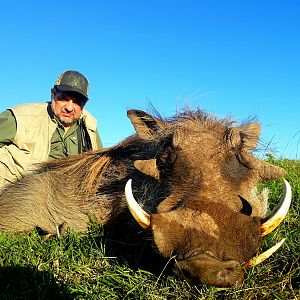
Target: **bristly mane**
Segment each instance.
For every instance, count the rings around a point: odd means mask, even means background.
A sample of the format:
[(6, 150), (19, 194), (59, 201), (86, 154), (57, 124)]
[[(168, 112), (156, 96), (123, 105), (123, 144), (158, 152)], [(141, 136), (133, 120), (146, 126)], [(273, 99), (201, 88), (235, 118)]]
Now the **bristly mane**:
[(65, 158), (43, 162), (41, 163), (39, 168), (35, 171), (36, 173), (51, 172), (56, 172), (61, 174), (62, 172), (68, 176), (68, 180), (72, 181), (72, 178), (76, 178), (82, 181), (78, 184), (83, 192), (86, 191), (92, 192), (97, 190), (97, 182), (104, 176), (112, 176), (106, 173), (106, 169), (114, 162), (120, 164), (122, 160), (130, 160), (132, 161), (146, 157), (151, 155), (161, 147), (161, 140), (149, 141), (141, 140), (135, 135), (127, 138), (121, 142), (114, 146), (106, 149), (90, 151), (82, 154), (71, 156)]
[(163, 118), (158, 111), (153, 108), (152, 106), (153, 112), (151, 111), (152, 115), (153, 115), (160, 120), (166, 122), (170, 124), (178, 124), (183, 123), (187, 121), (192, 121), (196, 123), (203, 124), (207, 126), (211, 125), (212, 126), (220, 125), (226, 127), (232, 127), (235, 123), (236, 125), (236, 121), (231, 120), (231, 117), (221, 118), (220, 119), (206, 112), (198, 107), (194, 110), (193, 111), (190, 107), (186, 106), (182, 111), (178, 111), (174, 116), (167, 118)]

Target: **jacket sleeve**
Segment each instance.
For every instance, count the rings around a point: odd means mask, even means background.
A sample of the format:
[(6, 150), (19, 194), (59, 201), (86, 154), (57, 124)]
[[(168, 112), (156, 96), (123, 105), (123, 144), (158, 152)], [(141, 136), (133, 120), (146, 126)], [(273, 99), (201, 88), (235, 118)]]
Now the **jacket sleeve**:
[(12, 112), (9, 110), (3, 111), (5, 112), (0, 113), (0, 148), (6, 145), (9, 145), (13, 140), (16, 134), (17, 129), (16, 125), (16, 121), (14, 116)]

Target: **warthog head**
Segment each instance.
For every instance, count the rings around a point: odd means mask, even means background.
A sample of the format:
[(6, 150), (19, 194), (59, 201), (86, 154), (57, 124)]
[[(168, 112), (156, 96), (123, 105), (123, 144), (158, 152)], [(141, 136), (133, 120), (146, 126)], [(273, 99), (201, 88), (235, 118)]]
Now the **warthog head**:
[[(171, 187), (170, 195), (159, 203), (156, 211), (145, 212), (135, 201), (131, 189), (131, 181), (127, 182), (126, 192), (129, 208), (136, 220), (145, 228), (151, 228), (155, 244), (159, 252), (166, 258), (173, 257), (175, 261), (174, 272), (194, 278), (202, 282), (219, 286), (229, 286), (242, 283), (244, 276), (243, 268), (260, 262), (276, 250), (283, 242), (278, 243), (274, 248), (254, 259), (258, 251), (262, 236), (266, 234), (279, 224), (287, 212), (291, 198), (290, 186), (285, 180), (285, 197), (272, 215), (265, 217), (267, 202), (267, 195), (259, 194), (256, 189), (256, 185), (263, 180), (279, 178), (285, 174), (284, 170), (254, 157), (251, 151), (256, 147), (260, 133), (259, 123), (252, 123), (238, 127), (229, 126), (228, 121), (221, 122), (202, 114), (184, 114), (168, 123), (140, 111), (129, 111), (129, 116), (139, 137), (146, 140), (156, 139), (162, 135), (169, 135), (170, 142), (164, 153), (152, 159), (143, 161), (135, 161), (135, 166), (143, 172), (159, 180), (169, 180)], [(141, 187), (135, 186), (136, 192)]]

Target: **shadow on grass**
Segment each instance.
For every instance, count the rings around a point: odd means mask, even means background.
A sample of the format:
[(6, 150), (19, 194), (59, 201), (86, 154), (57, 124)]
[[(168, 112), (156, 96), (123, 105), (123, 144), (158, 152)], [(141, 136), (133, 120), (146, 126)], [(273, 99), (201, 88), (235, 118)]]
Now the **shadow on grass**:
[(67, 291), (63, 286), (56, 283), (54, 278), (49, 272), (45, 271), (40, 271), (36, 269), (29, 267), (8, 267), (0, 268), (0, 299), (42, 299), (73, 299)]
[(150, 232), (141, 228), (134, 220), (132, 222), (132, 217), (124, 214), (124, 216), (121, 216), (117, 223), (105, 227), (104, 242), (106, 246), (106, 255), (116, 257), (119, 264), (127, 264), (132, 270), (142, 269), (150, 272), (157, 276), (159, 276), (162, 272), (171, 274), (171, 264), (166, 267), (166, 260), (157, 252)]

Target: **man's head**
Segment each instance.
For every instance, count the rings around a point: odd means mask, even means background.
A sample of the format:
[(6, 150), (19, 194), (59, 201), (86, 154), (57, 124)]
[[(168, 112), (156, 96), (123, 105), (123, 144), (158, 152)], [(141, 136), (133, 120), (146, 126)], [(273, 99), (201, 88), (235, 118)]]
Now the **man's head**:
[(55, 82), (54, 86), (51, 90), (51, 106), (53, 111), (55, 115), (60, 121), (64, 126), (70, 126), (80, 118), (83, 108), (85, 104), (88, 100), (88, 80), (80, 73), (76, 71), (65, 71), (59, 76)]

